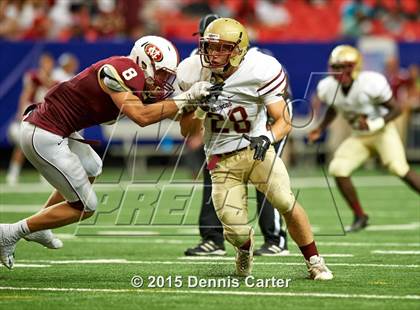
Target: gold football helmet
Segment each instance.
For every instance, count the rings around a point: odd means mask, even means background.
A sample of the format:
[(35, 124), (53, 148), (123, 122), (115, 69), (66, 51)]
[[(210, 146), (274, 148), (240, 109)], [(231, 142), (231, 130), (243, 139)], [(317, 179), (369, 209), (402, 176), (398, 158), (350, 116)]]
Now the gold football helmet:
[(361, 54), (355, 47), (348, 45), (340, 45), (335, 47), (331, 53), (329, 59), (329, 64), (330, 68), (334, 71), (339, 71), (343, 68), (350, 67), (351, 71), (351, 78), (356, 79), (361, 70), (362, 64), (362, 58)]
[(223, 68), (229, 65), (236, 67), (240, 64), (248, 50), (249, 44), (249, 40), (247, 32), (243, 25), (234, 19), (228, 18), (219, 18), (210, 23), (204, 32), (204, 35), (200, 38), (199, 53), (203, 67), (214, 69), (219, 68)]

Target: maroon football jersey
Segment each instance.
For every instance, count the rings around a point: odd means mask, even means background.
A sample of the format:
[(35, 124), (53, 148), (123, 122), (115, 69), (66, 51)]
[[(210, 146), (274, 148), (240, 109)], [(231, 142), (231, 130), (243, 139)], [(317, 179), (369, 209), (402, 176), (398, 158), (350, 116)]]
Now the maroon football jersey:
[(95, 125), (115, 120), (118, 116), (120, 112), (109, 95), (103, 91), (99, 83), (98, 76), (98, 72), (103, 65), (108, 64), (113, 66), (117, 71), (127, 87), (136, 94), (140, 94), (143, 89), (145, 80), (144, 74), (140, 67), (127, 57), (111, 57), (100, 61), (92, 65), (71, 79), (56, 85), (49, 91), (45, 97), (44, 102), (38, 104), (36, 109), (24, 119), (33, 124), (58, 135), (65, 137), (76, 131)]

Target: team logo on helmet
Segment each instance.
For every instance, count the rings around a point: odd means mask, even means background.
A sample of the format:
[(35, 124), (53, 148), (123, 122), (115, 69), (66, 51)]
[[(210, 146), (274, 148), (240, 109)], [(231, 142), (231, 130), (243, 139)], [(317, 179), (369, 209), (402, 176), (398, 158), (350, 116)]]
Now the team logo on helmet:
[(149, 43), (145, 45), (144, 50), (147, 56), (148, 55), (154, 62), (158, 62), (162, 61), (163, 57), (163, 54), (157, 46), (153, 44)]
[(216, 40), (220, 40), (220, 35), (218, 34), (212, 33), (208, 33), (206, 36), (207, 39), (211, 41), (213, 40), (218, 41)]

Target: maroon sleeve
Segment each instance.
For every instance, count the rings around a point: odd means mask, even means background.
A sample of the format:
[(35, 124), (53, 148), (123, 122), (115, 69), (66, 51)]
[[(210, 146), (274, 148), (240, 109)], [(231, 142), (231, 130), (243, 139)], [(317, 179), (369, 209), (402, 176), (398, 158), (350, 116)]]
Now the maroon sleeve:
[(137, 64), (130, 59), (126, 57), (112, 57), (108, 63), (114, 67), (125, 84), (128, 87), (133, 91), (142, 91), (144, 86), (145, 77), (143, 72)]

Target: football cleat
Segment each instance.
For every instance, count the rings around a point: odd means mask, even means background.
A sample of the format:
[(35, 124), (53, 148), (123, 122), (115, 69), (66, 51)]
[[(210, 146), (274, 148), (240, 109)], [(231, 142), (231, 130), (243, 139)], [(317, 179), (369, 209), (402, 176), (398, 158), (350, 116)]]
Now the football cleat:
[(227, 254), (223, 245), (217, 245), (214, 241), (210, 240), (205, 240), (207, 241), (203, 241), (193, 248), (189, 248), (183, 253), (187, 256), (223, 256)]
[(319, 256), (315, 255), (310, 257), (309, 261), (306, 261), (306, 266), (307, 264), (309, 275), (310, 273), (310, 278), (314, 280), (329, 280), (333, 279), (333, 274), (328, 268), (325, 263), (324, 259)]
[(14, 264), (14, 254), (17, 242), (19, 239), (13, 236), (13, 235), (10, 231), (10, 224), (0, 224), (0, 257), (2, 264), (8, 268), (8, 269), (12, 269)]
[(51, 230), (47, 229), (48, 230), (43, 230), (35, 232), (29, 234), (24, 237), (25, 240), (30, 241), (36, 242), (50, 249), (58, 249), (63, 247), (63, 243), (59, 238), (55, 237)]
[(235, 259), (236, 263), (236, 275), (241, 277), (245, 277), (250, 275), (252, 273), (253, 261), (254, 234), (253, 229), (251, 229), (250, 232), (249, 236), (250, 244), (249, 250), (244, 250), (235, 247), (236, 253)]
[(284, 249), (280, 247), (277, 245), (270, 243), (264, 243), (259, 249), (254, 251), (254, 256), (285, 256), (290, 254), (290, 252), (286, 249)]
[(351, 226), (346, 227), (346, 232), (356, 232), (361, 230), (367, 227), (369, 218), (367, 215), (364, 215), (360, 217), (359, 216), (355, 216), (354, 220)]

